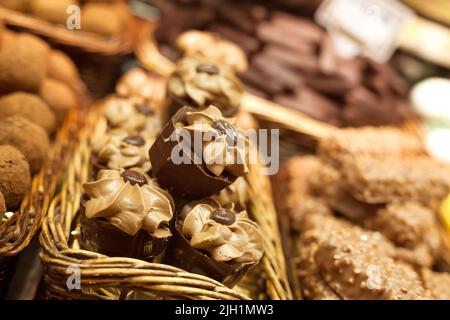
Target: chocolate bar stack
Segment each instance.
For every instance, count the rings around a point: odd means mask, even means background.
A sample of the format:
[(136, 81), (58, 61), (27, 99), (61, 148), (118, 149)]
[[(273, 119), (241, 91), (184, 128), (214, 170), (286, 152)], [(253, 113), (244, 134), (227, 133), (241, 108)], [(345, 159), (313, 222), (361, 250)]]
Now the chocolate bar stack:
[(407, 84), (391, 67), (363, 58), (358, 58), (347, 60), (339, 57), (333, 45), (330, 35), (309, 18), (300, 17), (253, 1), (179, 1), (162, 7), (162, 21), (157, 36), (162, 52), (170, 58), (176, 58), (175, 41), (178, 34), (189, 29), (199, 29), (211, 31), (238, 44), (249, 55), (250, 69), (241, 76), (249, 91), (259, 96), (270, 99), (287, 107), (299, 110), (317, 119), (339, 126), (351, 126), (400, 124), (409, 116), (409, 109), (405, 99), (409, 89)]

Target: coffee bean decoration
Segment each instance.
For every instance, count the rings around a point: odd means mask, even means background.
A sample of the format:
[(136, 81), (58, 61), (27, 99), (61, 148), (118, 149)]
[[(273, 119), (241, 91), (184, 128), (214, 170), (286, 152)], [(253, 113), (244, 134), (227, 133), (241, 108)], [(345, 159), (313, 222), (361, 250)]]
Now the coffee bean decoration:
[(141, 104), (136, 104), (135, 107), (136, 111), (146, 116), (149, 116), (154, 115), (154, 110), (152, 108), (145, 104), (139, 103)]
[(229, 146), (234, 146), (237, 142), (238, 138), (238, 134), (236, 130), (232, 125), (225, 121), (221, 119), (214, 121), (211, 126), (214, 129), (222, 135), (226, 135), (226, 141)]
[(236, 220), (236, 217), (235, 212), (229, 209), (221, 208), (216, 210), (215, 210), (210, 214), (210, 218), (220, 224), (228, 226), (233, 224)]
[(142, 136), (138, 135), (131, 135), (122, 140), (124, 142), (131, 145), (135, 146), (140, 147), (145, 145), (145, 140)]
[(199, 73), (206, 73), (210, 75), (215, 75), (219, 74), (220, 71), (219, 68), (213, 65), (209, 64), (199, 64), (201, 65), (197, 66), (196, 71)]
[(121, 175), (123, 179), (125, 182), (129, 182), (132, 185), (136, 185), (142, 186), (148, 183), (148, 181), (146, 177), (142, 174), (134, 170), (125, 170)]

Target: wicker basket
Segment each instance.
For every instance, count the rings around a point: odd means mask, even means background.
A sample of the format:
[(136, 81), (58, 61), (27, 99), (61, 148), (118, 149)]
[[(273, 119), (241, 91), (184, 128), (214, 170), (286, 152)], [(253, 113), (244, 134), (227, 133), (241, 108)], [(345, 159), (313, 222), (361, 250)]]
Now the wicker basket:
[[(6, 25), (18, 30), (24, 31), (38, 35), (46, 39), (52, 46), (64, 51), (76, 61), (81, 77), (95, 97), (101, 97), (111, 92), (117, 79), (120, 75), (122, 65), (125, 61), (132, 53), (136, 40), (141, 28), (145, 25), (150, 23), (130, 14), (125, 33), (118, 37), (108, 38), (88, 32), (68, 30), (65, 26), (53, 24), (25, 14), (0, 7), (0, 20), (4, 21)], [(124, 3), (124, 10), (129, 10)]]
[[(89, 143), (89, 135), (95, 128), (99, 106), (90, 112), (87, 126), (83, 131), (60, 192), (51, 203), (49, 214), (43, 225), (40, 240), (43, 250), (41, 256), (45, 271), (45, 297), (49, 299), (246, 299), (291, 299), (292, 297), (287, 277), (285, 262), (275, 209), (272, 198), (270, 180), (260, 172), (265, 169), (258, 165), (253, 165), (247, 178), (251, 200), (248, 209), (254, 220), (258, 222), (265, 236), (265, 254), (260, 263), (233, 289), (228, 288), (214, 280), (204, 276), (193, 274), (171, 266), (127, 258), (112, 258), (100, 254), (79, 249), (79, 223), (78, 214), (82, 192), (82, 184), (90, 177), (91, 155)], [(79, 270), (81, 288), (69, 290), (66, 284), (74, 269)], [(165, 78), (156, 78), (164, 82)]]
[(60, 178), (64, 174), (70, 158), (74, 150), (79, 132), (84, 123), (90, 99), (84, 86), (81, 82), (77, 89), (79, 102), (77, 108), (73, 110), (68, 116), (64, 124), (59, 130), (53, 142), (47, 159), (39, 173), (34, 176), (31, 185), (31, 189), (22, 201), (20, 209), (16, 212), (7, 220), (0, 224), (0, 287), (5, 284), (8, 264), (13, 256), (17, 255), (27, 246), (38, 231), (48, 211), (49, 205), (55, 193)]

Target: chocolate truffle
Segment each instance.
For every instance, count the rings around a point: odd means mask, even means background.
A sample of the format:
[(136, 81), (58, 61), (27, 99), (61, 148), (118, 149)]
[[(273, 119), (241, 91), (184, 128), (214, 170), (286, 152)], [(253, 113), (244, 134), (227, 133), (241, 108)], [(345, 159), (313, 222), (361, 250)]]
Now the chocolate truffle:
[(213, 64), (229, 66), (237, 72), (245, 72), (248, 67), (248, 63), (246, 55), (240, 47), (233, 43), (220, 37), (219, 35), (207, 32), (194, 30), (183, 32), (177, 39), (177, 48), (186, 56), (197, 56)]
[(7, 46), (3, 47), (0, 51), (0, 94), (4, 94), (16, 91), (37, 91), (46, 74), (47, 64), (47, 57), (41, 46), (36, 46), (37, 41), (35, 37), (29, 36), (19, 36), (16, 41)]
[(40, 87), (39, 94), (43, 100), (47, 103), (54, 113), (55, 115), (57, 124), (61, 125), (69, 112), (71, 110), (77, 106), (77, 97), (72, 89), (62, 82), (48, 78), (43, 81)]
[(79, 74), (76, 66), (69, 56), (67, 56), (64, 52), (57, 50), (52, 50), (50, 54), (48, 67), (47, 74), (48, 77), (55, 80), (60, 81), (74, 88), (79, 80)]
[(171, 104), (169, 107), (169, 115), (171, 116), (183, 106), (188, 105), (202, 110), (212, 104), (220, 109), (224, 116), (229, 117), (235, 114), (239, 110), (243, 88), (241, 83), (232, 70), (225, 66), (220, 66), (214, 65), (209, 62), (192, 57), (186, 57), (178, 61), (175, 71), (171, 75), (168, 81), (168, 95), (171, 100)]
[(166, 256), (170, 263), (185, 270), (206, 275), (231, 287), (237, 283), (252, 266), (258, 264), (263, 255), (263, 238), (259, 227), (256, 223), (249, 219), (246, 211), (237, 212), (232, 209), (221, 208), (218, 202), (211, 199), (191, 202), (183, 207), (176, 222), (176, 234), (171, 244)]
[(31, 185), (31, 178), (29, 165), (24, 155), (20, 151), (13, 147), (8, 145), (0, 145), (0, 191), (3, 195), (7, 209), (15, 209), (28, 191)]
[(245, 175), (248, 171), (248, 159), (249, 141), (245, 136), (224, 118), (216, 107), (211, 106), (201, 111), (188, 107), (181, 108), (174, 117), (170, 120), (149, 151), (152, 165), (152, 171), (160, 183), (176, 195), (183, 198), (196, 199), (209, 196), (219, 192), (235, 181), (237, 177)]
[(31, 174), (38, 172), (46, 159), (48, 151), (50, 147), (49, 139), (47, 134), (42, 128), (26, 119), (18, 116), (13, 116), (0, 120), (0, 144), (5, 144), (13, 146), (23, 153), (30, 165)]
[(120, 13), (115, 6), (109, 4), (95, 3), (89, 3), (84, 5), (82, 9), (82, 30), (95, 33), (106, 36), (116, 36), (120, 34), (124, 28), (124, 23), (123, 18)]
[(50, 22), (55, 23), (62, 24), (66, 24), (67, 19), (69, 15), (67, 12), (67, 8), (71, 5), (76, 5), (79, 3), (74, 0), (32, 0), (30, 3), (30, 12), (38, 17)]
[(4, 118), (15, 115), (25, 118), (43, 128), (48, 134), (53, 133), (56, 127), (56, 122), (54, 114), (46, 103), (38, 96), (33, 94), (22, 92), (16, 92), (4, 96), (0, 98), (0, 118)]
[(169, 193), (159, 187), (159, 185), (141, 170), (136, 169), (128, 170), (102, 170), (98, 173), (97, 180), (84, 184), (85, 198), (82, 202), (81, 229), (82, 247), (88, 250), (94, 251), (111, 256), (121, 256), (145, 259), (152, 259), (163, 251), (172, 234), (169, 226), (174, 214), (175, 205)]

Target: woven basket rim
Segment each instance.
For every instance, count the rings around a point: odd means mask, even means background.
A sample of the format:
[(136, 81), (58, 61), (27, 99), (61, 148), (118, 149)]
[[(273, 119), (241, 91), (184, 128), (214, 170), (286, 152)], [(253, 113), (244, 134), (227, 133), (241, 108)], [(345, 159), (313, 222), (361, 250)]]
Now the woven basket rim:
[(127, 26), (124, 33), (117, 37), (108, 38), (94, 33), (76, 30), (69, 30), (64, 26), (45, 21), (27, 14), (0, 7), (0, 20), (7, 25), (21, 29), (47, 38), (56, 43), (74, 48), (93, 54), (99, 54), (109, 56), (116, 56), (127, 55), (132, 53), (141, 29), (146, 25), (153, 26), (153, 22), (141, 18), (131, 13), (127, 22)]

